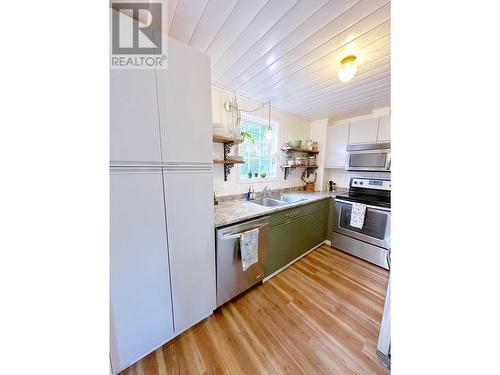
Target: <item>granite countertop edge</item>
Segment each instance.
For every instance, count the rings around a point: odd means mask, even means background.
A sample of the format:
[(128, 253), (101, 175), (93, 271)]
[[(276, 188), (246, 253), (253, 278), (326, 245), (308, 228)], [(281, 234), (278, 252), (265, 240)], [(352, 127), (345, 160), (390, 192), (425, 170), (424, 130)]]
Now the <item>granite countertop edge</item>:
[(290, 194), (303, 197), (307, 200), (281, 206), (267, 207), (261, 206), (246, 200), (237, 200), (219, 203), (219, 205), (214, 207), (214, 226), (217, 228), (259, 217), (267, 215), (292, 208), (297, 207), (317, 201), (327, 199), (334, 197), (342, 192), (299, 192)]

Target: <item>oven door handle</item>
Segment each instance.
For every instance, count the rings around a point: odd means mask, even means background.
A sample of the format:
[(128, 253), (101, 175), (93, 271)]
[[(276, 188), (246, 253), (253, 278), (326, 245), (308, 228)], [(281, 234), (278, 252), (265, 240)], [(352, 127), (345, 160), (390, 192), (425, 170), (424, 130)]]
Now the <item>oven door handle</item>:
[[(371, 208), (377, 210), (391, 212), (391, 209), (389, 208), (376, 206), (370, 205), (365, 204), (365, 205), (367, 208)], [(340, 203), (351, 204), (351, 205), (356, 202), (348, 201), (341, 199), (335, 198), (335, 201)]]

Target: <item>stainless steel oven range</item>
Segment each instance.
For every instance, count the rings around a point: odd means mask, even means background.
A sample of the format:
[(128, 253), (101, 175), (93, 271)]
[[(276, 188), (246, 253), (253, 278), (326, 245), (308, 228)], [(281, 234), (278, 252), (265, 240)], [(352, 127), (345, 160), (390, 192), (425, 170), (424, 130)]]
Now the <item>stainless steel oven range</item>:
[[(388, 253), (391, 246), (390, 242), (391, 214), (390, 201), (391, 181), (384, 179), (364, 178), (352, 177), (348, 194), (335, 196), (335, 211), (333, 232), (331, 244), (334, 247), (389, 270)], [(360, 203), (366, 206), (364, 222), (361, 228), (351, 226), (351, 215), (353, 203)]]

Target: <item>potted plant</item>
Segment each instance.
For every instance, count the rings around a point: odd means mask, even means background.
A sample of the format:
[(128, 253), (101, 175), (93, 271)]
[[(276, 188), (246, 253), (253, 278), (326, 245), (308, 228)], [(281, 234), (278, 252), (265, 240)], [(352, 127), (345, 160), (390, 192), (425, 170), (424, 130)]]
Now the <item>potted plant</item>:
[(303, 173), (301, 177), (302, 181), (304, 181), (305, 185), (305, 190), (308, 191), (313, 192), (315, 189), (315, 184), (317, 176), (316, 170), (314, 170), (308, 174), (308, 168), (306, 168)]

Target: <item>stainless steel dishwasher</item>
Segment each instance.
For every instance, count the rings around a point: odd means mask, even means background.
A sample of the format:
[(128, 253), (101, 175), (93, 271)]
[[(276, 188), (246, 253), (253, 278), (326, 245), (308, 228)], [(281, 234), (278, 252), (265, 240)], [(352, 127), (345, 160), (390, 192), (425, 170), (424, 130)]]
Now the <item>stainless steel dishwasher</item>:
[[(269, 216), (218, 229), (216, 232), (216, 271), (217, 307), (220, 306), (262, 280), (265, 275), (266, 260), (269, 232)], [(249, 267), (246, 271), (243, 271), (242, 264), (240, 246), (240, 234), (244, 232), (255, 228), (259, 228), (258, 251), (258, 262)]]

